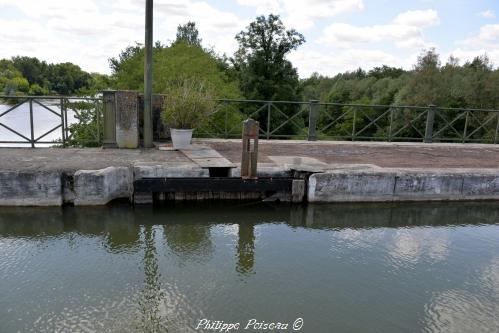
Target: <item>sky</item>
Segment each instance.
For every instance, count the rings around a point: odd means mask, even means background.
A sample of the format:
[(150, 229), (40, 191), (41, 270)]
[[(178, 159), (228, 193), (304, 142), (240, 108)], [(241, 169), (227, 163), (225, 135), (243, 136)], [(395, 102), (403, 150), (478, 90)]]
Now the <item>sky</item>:
[[(205, 47), (212, 48), (218, 53), (232, 56), (237, 47), (235, 35), (246, 28), (258, 15), (279, 14), (287, 28), (294, 28), (305, 36), (306, 43), (288, 55), (302, 78), (308, 77), (314, 72), (331, 76), (340, 72), (351, 71), (361, 67), (367, 70), (383, 64), (411, 69), (423, 49), (435, 48), (444, 64), (451, 54), (463, 62), (486, 53), (495, 65), (499, 65), (499, 0), (234, 0), (230, 1), (210, 0), (154, 0), (154, 39), (166, 44), (174, 41), (177, 25), (192, 21), (196, 22)], [(144, 0), (0, 0), (0, 58), (9, 58), (16, 55), (35, 56), (50, 63), (73, 62), (89, 72), (110, 73), (108, 58), (117, 56), (126, 46), (144, 41)]]

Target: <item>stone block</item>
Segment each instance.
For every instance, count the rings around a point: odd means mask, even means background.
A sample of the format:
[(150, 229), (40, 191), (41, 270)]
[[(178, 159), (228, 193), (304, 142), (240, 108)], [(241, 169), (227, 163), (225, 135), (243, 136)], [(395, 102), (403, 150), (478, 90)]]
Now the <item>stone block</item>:
[(472, 198), (495, 199), (499, 199), (499, 174), (493, 175), (481, 174), (483, 175), (471, 174), (464, 177), (462, 192), (463, 196)]
[(104, 205), (112, 200), (122, 198), (130, 198), (130, 194), (132, 190), (132, 184), (133, 180), (129, 168), (125, 167), (109, 167), (101, 170), (80, 170), (75, 173), (74, 178), (74, 188), (75, 198), (74, 203), (76, 206), (99, 205)]
[(62, 193), (61, 176), (59, 172), (55, 171), (32, 171), (28, 172), (6, 171), (0, 171), (0, 206), (62, 206)]
[(459, 174), (431, 173), (405, 173), (397, 176), (394, 194), (397, 200), (449, 200), (458, 199), (462, 196), (463, 175)]
[(352, 202), (357, 201), (361, 202), (378, 201), (391, 201), (393, 196), (393, 191), (395, 183), (395, 173), (389, 172), (365, 171), (334, 171), (327, 173), (319, 173), (311, 175), (309, 179), (308, 198), (309, 202)]

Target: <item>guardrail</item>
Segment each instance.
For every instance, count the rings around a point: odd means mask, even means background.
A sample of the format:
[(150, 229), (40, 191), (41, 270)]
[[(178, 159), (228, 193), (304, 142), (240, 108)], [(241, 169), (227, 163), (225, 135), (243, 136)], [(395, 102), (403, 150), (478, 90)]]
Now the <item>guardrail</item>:
[[(77, 145), (82, 146), (90, 145), (99, 146), (102, 141), (102, 98), (49, 96), (6, 96), (0, 95), (0, 126), (16, 138), (4, 140), (0, 135), (0, 144), (28, 144), (32, 147), (41, 144), (49, 144), (67, 146)], [(8, 124), (7, 116), (12, 115), (15, 111), (28, 114), (23, 115), (29, 123), (29, 127), (25, 126), (24, 119), (18, 120), (16, 124)], [(93, 126), (85, 126), (85, 131), (79, 131), (78, 125), (88, 125), (93, 123)], [(60, 131), (56, 138), (49, 139), (49, 135)], [(21, 127), (28, 131), (25, 133), (15, 127)]]
[[(444, 108), (431, 105), (426, 107), (414, 106), (374, 105), (323, 103), (314, 100), (307, 102), (221, 99), (210, 116), (206, 126), (196, 130), (196, 137), (233, 138), (241, 138), (241, 120), (252, 118), (260, 122), (260, 139), (299, 139), (306, 140), (397, 141), (483, 143), (497, 144), (499, 140), (499, 110), (462, 108)], [(100, 146), (103, 141), (104, 114), (110, 114), (113, 109), (114, 98), (104, 102), (104, 98), (48, 96), (0, 96), (0, 126), (16, 139), (3, 140), (0, 134), (0, 144), (27, 144), (33, 147), (40, 144), (48, 144), (66, 146)], [(4, 120), (16, 110), (23, 112), (26, 119), (22, 121), (24, 132)], [(42, 128), (42, 123), (49, 117), (53, 117), (50, 128)], [(155, 118), (155, 128), (163, 128), (158, 114)], [(166, 138), (155, 134), (158, 140)], [(54, 140), (54, 133), (61, 131)]]
[(197, 136), (222, 137), (226, 138), (240, 137), (240, 122), (230, 121), (235, 113), (258, 120), (260, 124), (260, 137), (266, 139), (305, 139), (310, 141), (323, 139), (338, 140), (400, 141), (447, 142), (476, 142), (497, 144), (499, 140), (499, 110), (462, 108), (444, 108), (431, 105), (426, 107), (410, 106), (322, 103), (314, 100), (306, 102), (248, 100), (225, 100), (220, 100), (217, 107), (210, 117), (215, 131), (200, 131)]

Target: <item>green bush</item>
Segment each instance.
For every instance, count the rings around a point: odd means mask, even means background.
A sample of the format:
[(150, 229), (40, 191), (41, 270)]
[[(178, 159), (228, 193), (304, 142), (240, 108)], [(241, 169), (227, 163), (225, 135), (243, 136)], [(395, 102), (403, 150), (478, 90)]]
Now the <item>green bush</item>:
[(214, 109), (216, 105), (213, 91), (205, 82), (194, 77), (186, 77), (174, 80), (168, 83), (165, 90), (165, 104), (164, 109), (161, 115), (161, 119), (166, 126), (177, 129), (190, 129), (199, 128), (206, 123), (210, 114)]

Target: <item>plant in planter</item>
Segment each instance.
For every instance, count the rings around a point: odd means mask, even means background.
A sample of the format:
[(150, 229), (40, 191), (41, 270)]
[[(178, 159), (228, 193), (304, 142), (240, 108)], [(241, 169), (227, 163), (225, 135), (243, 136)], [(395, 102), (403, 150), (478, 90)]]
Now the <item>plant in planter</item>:
[(189, 146), (192, 138), (193, 130), (200, 127), (206, 122), (209, 115), (215, 108), (214, 94), (204, 81), (192, 77), (188, 78), (181, 78), (173, 81), (168, 84), (165, 90), (165, 99), (164, 108), (161, 117), (164, 124), (170, 128), (172, 142), (175, 149), (183, 149)]

